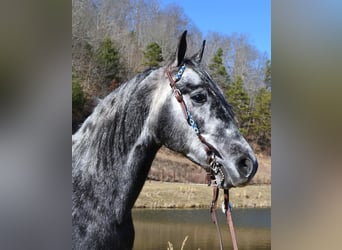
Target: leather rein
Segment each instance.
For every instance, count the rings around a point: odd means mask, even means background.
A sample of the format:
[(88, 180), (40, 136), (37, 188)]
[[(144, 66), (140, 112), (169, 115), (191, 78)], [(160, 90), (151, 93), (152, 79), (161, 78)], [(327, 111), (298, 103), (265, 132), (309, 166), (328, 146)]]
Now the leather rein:
[[(223, 250), (223, 244), (216, 213), (217, 203), (219, 192), (219, 188), (224, 180), (224, 175), (221, 169), (221, 165), (216, 161), (216, 157), (217, 151), (212, 145), (207, 142), (201, 134), (199, 128), (197, 124), (194, 120), (184, 101), (181, 91), (177, 88), (176, 84), (181, 78), (185, 70), (185, 64), (182, 64), (179, 69), (174, 80), (170, 73), (169, 66), (166, 67), (165, 73), (169, 81), (175, 97), (178, 102), (181, 106), (188, 124), (192, 127), (198, 138), (202, 143), (207, 154), (207, 163), (209, 164), (209, 168), (206, 168), (206, 178), (208, 186), (213, 186), (213, 198), (210, 207), (210, 211), (213, 223), (215, 223), (218, 234), (220, 245), (220, 249)], [(224, 188), (224, 201), (222, 205), (222, 210), (226, 217), (229, 228), (233, 246), (234, 250), (238, 250), (237, 242), (232, 219), (231, 212), (232, 208), (229, 201), (229, 190)]]

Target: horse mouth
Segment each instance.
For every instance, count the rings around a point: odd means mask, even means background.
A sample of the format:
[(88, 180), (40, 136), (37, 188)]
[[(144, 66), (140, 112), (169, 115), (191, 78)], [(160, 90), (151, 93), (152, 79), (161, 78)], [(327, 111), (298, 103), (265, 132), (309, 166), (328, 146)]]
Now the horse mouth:
[(215, 180), (215, 184), (220, 188), (225, 188), (224, 186), (225, 179), (225, 175), (223, 171), (223, 167), (220, 163), (216, 162), (213, 162), (210, 167), (210, 173), (211, 175), (213, 180)]
[(211, 177), (212, 179), (219, 188), (225, 189), (229, 189), (235, 187), (241, 187), (245, 186), (249, 183), (249, 179), (239, 176), (240, 177), (235, 177), (230, 174), (229, 170), (224, 166), (227, 166), (223, 163), (217, 161), (213, 163), (211, 163), (210, 168)]

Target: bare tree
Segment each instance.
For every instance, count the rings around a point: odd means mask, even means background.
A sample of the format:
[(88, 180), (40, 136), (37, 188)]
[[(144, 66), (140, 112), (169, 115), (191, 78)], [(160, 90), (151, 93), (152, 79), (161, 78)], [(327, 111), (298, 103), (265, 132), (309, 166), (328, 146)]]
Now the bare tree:
[[(80, 71), (87, 79), (96, 78), (97, 73), (94, 69), (94, 61), (89, 58), (89, 49), (96, 50), (105, 37), (110, 37), (118, 47), (122, 58), (122, 62), (127, 70), (126, 79), (142, 70), (141, 65), (144, 47), (155, 41), (161, 46), (163, 59), (168, 60), (177, 45), (174, 38), (180, 35), (186, 28), (189, 32), (189, 39), (188, 43), (189, 51), (194, 52), (199, 48), (204, 37), (195, 24), (191, 22), (181, 7), (175, 4), (171, 4), (162, 9), (158, 0), (123, 0), (119, 1), (107, 0), (72, 0), (73, 32), (73, 67), (76, 71)], [(257, 50), (250, 41), (248, 36), (244, 34), (223, 35), (216, 32), (211, 32), (206, 36), (207, 44), (203, 61), (207, 66), (219, 48), (223, 49), (224, 62), (228, 73), (233, 80), (237, 76), (241, 76), (245, 87), (253, 99), (254, 95), (259, 88), (264, 87), (263, 81), (266, 62), (268, 58)]]
[(245, 88), (253, 99), (258, 89), (262, 87), (265, 87), (263, 82), (264, 76), (264, 68), (266, 64), (267, 59), (264, 54), (261, 54), (249, 40), (249, 37), (245, 34), (239, 34), (235, 33), (230, 37), (231, 45), (230, 49), (227, 54), (226, 59), (226, 64), (229, 65), (227, 70), (230, 75), (234, 78), (240, 76), (244, 83)]
[[(205, 54), (204, 61), (207, 65), (210, 64), (211, 60), (212, 59), (219, 48), (222, 48), (223, 52), (223, 56), (225, 59), (230, 50), (231, 44), (230, 38), (228, 36), (220, 34), (216, 32), (210, 32), (207, 36), (207, 42)], [(225, 64), (226, 68), (227, 68), (231, 65), (229, 65)]]

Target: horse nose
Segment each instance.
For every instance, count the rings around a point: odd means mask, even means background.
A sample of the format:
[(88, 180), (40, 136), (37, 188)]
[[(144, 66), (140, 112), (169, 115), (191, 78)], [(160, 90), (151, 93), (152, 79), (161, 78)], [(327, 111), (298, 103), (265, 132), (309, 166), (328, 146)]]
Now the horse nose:
[(241, 176), (242, 176), (248, 179), (248, 180), (252, 179), (256, 172), (258, 168), (258, 162), (256, 159), (249, 156), (244, 156), (240, 158), (239, 158), (236, 163), (237, 169)]

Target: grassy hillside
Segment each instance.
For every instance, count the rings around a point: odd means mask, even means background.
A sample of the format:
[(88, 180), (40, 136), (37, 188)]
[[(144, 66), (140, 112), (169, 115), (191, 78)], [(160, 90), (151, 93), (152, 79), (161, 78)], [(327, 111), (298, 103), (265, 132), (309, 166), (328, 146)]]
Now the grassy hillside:
[[(175, 153), (163, 147), (158, 153), (153, 163), (150, 171), (148, 177), (151, 180), (170, 182), (195, 183), (201, 184), (205, 184), (205, 178), (206, 172), (200, 167), (189, 160), (183, 156)], [(250, 184), (271, 184), (271, 157), (261, 154), (257, 155), (259, 166), (257, 173)]]
[[(207, 186), (205, 179), (206, 171), (186, 158), (163, 147), (158, 153), (153, 163), (144, 187), (134, 207), (141, 208), (209, 208), (212, 197), (212, 188)], [(271, 157), (259, 153), (257, 156), (259, 164), (258, 172), (248, 186), (240, 188), (234, 188), (230, 190), (230, 199), (234, 207), (271, 207)], [(221, 192), (219, 207), (223, 199), (223, 192)]]

